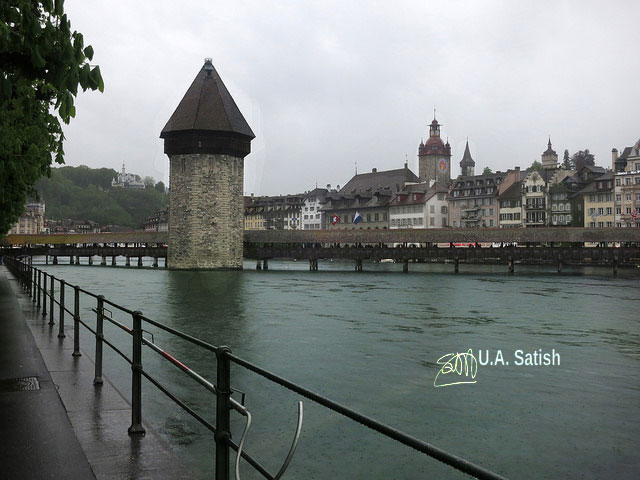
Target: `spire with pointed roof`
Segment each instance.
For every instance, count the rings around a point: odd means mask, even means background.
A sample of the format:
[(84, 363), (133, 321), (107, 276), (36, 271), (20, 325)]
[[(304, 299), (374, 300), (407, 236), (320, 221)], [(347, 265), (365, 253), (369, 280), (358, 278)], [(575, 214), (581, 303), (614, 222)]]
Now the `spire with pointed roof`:
[(558, 157), (557, 153), (553, 149), (549, 135), (548, 145), (548, 149), (542, 154), (542, 162), (543, 168), (548, 169), (554, 169), (558, 167)]
[(465, 149), (462, 160), (460, 162), (461, 172), (462, 176), (473, 176), (474, 174), (475, 162), (471, 156), (468, 141), (468, 137), (467, 139)]

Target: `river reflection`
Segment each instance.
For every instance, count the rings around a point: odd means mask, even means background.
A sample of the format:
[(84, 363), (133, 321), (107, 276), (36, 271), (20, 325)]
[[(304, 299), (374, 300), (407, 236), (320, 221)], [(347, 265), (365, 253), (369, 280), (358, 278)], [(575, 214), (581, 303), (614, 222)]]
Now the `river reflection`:
[[(538, 267), (523, 268), (509, 276), (503, 267), (464, 267), (458, 276), (446, 265), (411, 265), (409, 274), (401, 274), (401, 265), (366, 265), (363, 273), (351, 272), (352, 264), (320, 265), (320, 272), (308, 272), (302, 263), (271, 262), (269, 271), (256, 272), (248, 262), (243, 272), (172, 272), (164, 270), (86, 267), (46, 267), (56, 275), (144, 312), (148, 316), (216, 345), (228, 344), (236, 354), (344, 404), (510, 478), (636, 478), (640, 465), (637, 449), (640, 436), (640, 374), (639, 276), (625, 271), (615, 280), (608, 271), (572, 269), (558, 276)], [(305, 421), (298, 449), (287, 478), (407, 479), (468, 477), (382, 437), (357, 424), (305, 401)], [(297, 396), (236, 366), (232, 366), (232, 385), (247, 393), (247, 404), (255, 421), (245, 447), (275, 473), (285, 456), (295, 427)], [(145, 419), (162, 432), (173, 446), (198, 464), (203, 478), (212, 477), (212, 434), (167, 401), (153, 386), (145, 385)], [(498, 349), (509, 365), (479, 365), (474, 383), (434, 388), (440, 356), (470, 349), (488, 351), (494, 360)], [(215, 417), (213, 396), (154, 354), (144, 350), (145, 368), (162, 377), (172, 390), (211, 422)], [(213, 380), (215, 373), (215, 355), (151, 328), (155, 341), (191, 367)], [(559, 352), (561, 363), (553, 366), (515, 366), (516, 353)], [(127, 389), (129, 370), (110, 373), (110, 379)], [(234, 435), (237, 440), (244, 420), (233, 414)], [(242, 468), (242, 479), (261, 478), (245, 464)]]

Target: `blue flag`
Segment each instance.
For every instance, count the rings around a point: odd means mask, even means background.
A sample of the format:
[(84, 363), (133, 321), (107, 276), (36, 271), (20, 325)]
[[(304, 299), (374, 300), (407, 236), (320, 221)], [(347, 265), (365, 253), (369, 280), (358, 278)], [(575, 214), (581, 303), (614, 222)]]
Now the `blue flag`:
[(357, 212), (356, 211), (353, 222), (355, 224), (359, 223), (362, 220), (362, 216)]

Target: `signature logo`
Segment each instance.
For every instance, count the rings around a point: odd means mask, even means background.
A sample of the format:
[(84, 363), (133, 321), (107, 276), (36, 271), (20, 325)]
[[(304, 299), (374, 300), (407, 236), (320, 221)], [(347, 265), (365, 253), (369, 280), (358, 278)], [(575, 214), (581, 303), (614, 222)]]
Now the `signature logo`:
[[(449, 353), (441, 357), (437, 360), (437, 364), (442, 366), (435, 377), (434, 382), (434, 387), (441, 387), (462, 384), (476, 384), (475, 378), (477, 373), (478, 366), (478, 362), (470, 347), (467, 352), (459, 353)], [(449, 376), (446, 380), (444, 376)]]

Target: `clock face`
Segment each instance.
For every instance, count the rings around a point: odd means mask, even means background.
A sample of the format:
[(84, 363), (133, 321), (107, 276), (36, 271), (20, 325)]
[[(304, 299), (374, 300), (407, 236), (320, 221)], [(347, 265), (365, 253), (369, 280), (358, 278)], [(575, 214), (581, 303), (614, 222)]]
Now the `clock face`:
[(446, 159), (444, 158), (440, 158), (438, 161), (438, 170), (442, 173), (446, 173), (448, 170), (448, 163)]

